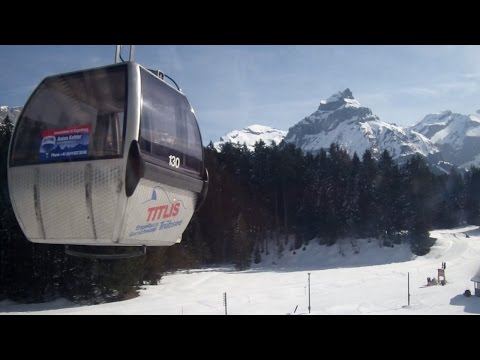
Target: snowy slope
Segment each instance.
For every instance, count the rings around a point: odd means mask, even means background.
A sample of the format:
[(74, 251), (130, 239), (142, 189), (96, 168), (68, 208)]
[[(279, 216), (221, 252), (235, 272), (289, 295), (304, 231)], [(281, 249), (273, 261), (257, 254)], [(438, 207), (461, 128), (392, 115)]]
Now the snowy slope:
[(0, 106), (0, 122), (4, 120), (8, 114), (10, 119), (14, 124), (18, 118), (23, 107), (16, 107)]
[(276, 129), (268, 126), (258, 125), (251, 125), (241, 130), (235, 130), (231, 132), (220, 138), (220, 141), (214, 143), (215, 149), (220, 150), (221, 145), (227, 142), (243, 145), (245, 143), (249, 150), (254, 150), (254, 144), (260, 140), (263, 140), (266, 144), (268, 146), (272, 145), (273, 140), (277, 145), (284, 139), (287, 133), (286, 131)]
[(367, 149), (371, 149), (374, 155), (378, 156), (386, 149), (390, 152), (394, 159), (410, 156), (417, 153), (426, 156), (438, 153), (436, 146), (427, 138), (412, 129), (406, 129), (380, 120), (369, 108), (362, 106), (349, 89), (347, 89), (332, 96), (326, 100), (321, 100), (319, 109), (289, 129), (285, 141), (290, 142), (308, 152), (315, 152), (323, 148), (327, 150), (331, 143), (336, 143), (343, 147), (352, 155), (355, 151), (360, 157)]
[[(224, 314), (222, 293), (227, 292), (228, 314), (293, 314), (296, 308), (296, 314), (308, 314), (308, 272), (311, 280), (311, 302), (312, 314), (480, 314), (480, 298), (474, 296), (467, 298), (462, 295), (467, 288), (473, 293), (473, 284), (470, 280), (480, 267), (480, 231), (476, 225), (452, 230), (433, 231), (431, 235), (438, 239), (428, 255), (420, 257), (413, 256), (404, 244), (393, 249), (386, 247), (380, 248), (376, 240), (365, 240), (356, 242), (359, 253), (355, 255), (349, 240), (328, 248), (312, 241), (305, 250), (288, 251), (272, 265), (273, 258), (267, 257), (262, 263), (247, 271), (237, 271), (227, 268), (183, 271), (165, 276), (159, 285), (146, 287), (137, 298), (121, 302), (88, 306), (77, 306), (64, 300), (32, 305), (16, 304), (10, 301), (0, 302), (0, 314), (215, 314), (220, 315)], [(443, 261), (447, 263), (446, 276), (448, 283), (444, 286), (426, 286), (426, 277), (437, 277), (437, 270)], [(411, 307), (407, 307), (407, 272), (410, 276)]]
[(410, 129), (413, 131), (417, 131), (430, 139), (440, 149), (445, 160), (463, 167), (467, 167), (471, 165), (480, 165), (480, 114), (463, 115), (449, 111), (445, 111), (441, 113), (430, 114), (417, 124)]

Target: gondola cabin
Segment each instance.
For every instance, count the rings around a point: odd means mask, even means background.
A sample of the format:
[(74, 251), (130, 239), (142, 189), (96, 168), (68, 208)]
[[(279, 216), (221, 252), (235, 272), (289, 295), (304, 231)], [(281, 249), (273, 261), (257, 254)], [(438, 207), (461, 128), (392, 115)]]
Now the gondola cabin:
[(126, 62), (109, 66), (48, 77), (42, 81), (31, 96), (18, 119), (10, 145), (8, 171), (10, 197), (18, 221), (27, 238), (32, 242), (73, 245), (168, 246), (179, 241), (194, 212), (206, 195), (208, 178), (204, 165), (202, 140), (194, 112), (185, 95), (165, 82), (160, 73), (155, 73), (134, 62)]

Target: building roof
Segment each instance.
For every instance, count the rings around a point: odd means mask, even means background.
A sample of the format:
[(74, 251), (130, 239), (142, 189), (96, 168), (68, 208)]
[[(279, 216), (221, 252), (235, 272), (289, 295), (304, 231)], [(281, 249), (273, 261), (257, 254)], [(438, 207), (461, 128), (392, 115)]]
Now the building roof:
[(480, 273), (477, 274), (470, 280), (476, 282), (480, 282)]

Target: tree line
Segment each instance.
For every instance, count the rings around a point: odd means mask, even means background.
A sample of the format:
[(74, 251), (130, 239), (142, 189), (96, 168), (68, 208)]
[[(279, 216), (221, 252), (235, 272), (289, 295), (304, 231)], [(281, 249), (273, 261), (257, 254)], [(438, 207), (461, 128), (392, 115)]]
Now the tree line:
[(402, 167), (398, 165), (387, 150), (377, 156), (367, 149), (360, 157), (355, 153), (351, 156), (337, 144), (333, 144), (326, 150), (322, 149), (317, 154), (305, 153), (291, 144), (283, 143), (267, 147), (261, 140), (251, 152), (244, 146), (226, 143), (218, 153), (211, 144), (205, 148), (206, 164), (210, 172), (210, 192), (204, 206), (191, 226), (196, 228), (197, 236), (190, 246), (200, 246), (203, 250), (198, 252), (202, 263), (234, 263), (240, 269), (248, 267), (251, 263), (260, 261), (262, 255), (269, 252), (269, 245), (273, 242), (280, 253), (289, 245), (289, 250), (296, 250), (314, 239), (322, 244), (333, 245), (341, 238), (377, 238), (381, 246), (391, 246), (396, 243), (408, 242), (415, 254), (422, 255), (427, 253), (435, 241), (429, 237), (429, 231), (435, 228), (455, 227), (464, 224), (480, 224), (480, 169), (473, 167), (463, 174), (455, 168), (448, 174), (435, 176), (423, 156), (417, 155), (410, 157)]
[(13, 125), (7, 116), (0, 127), (0, 300), (4, 298), (25, 302), (50, 300), (61, 296), (73, 301), (93, 303), (123, 299), (134, 296), (143, 284), (157, 284), (165, 272), (196, 267), (233, 264), (239, 269), (245, 269), (258, 262), (275, 248), (279, 256), (285, 251), (298, 249), (312, 240), (331, 246), (343, 238), (378, 238), (380, 246), (392, 246), (396, 243), (408, 242), (415, 254), (426, 254), (434, 242), (429, 236), (429, 230), (440, 227), (454, 227), (467, 223), (480, 225), (480, 169), (473, 167), (463, 174), (454, 169), (451, 173), (439, 176), (433, 174), (422, 156), (413, 156), (402, 166), (398, 166), (386, 150), (378, 158), (368, 150), (363, 154), (351, 156), (336, 144), (332, 144), (328, 150), (321, 150), (316, 154), (304, 153), (293, 145), (282, 142), (268, 147), (261, 140), (251, 152), (245, 145), (224, 144), (218, 152), (211, 142), (205, 149), (205, 160), (210, 176), (208, 195), (200, 211), (195, 213), (183, 236), (181, 243), (170, 247), (150, 247), (144, 257), (116, 260), (85, 259), (66, 255), (63, 245), (34, 244), (26, 240), (15, 218), (9, 199), (7, 179), (7, 156)]

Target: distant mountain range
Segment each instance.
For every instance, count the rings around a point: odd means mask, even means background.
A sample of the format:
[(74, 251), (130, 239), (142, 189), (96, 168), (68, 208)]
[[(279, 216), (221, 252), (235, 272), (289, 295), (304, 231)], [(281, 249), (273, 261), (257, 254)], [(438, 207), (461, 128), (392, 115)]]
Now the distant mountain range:
[(444, 160), (460, 167), (466, 168), (472, 165), (478, 166), (480, 163), (480, 114), (464, 115), (445, 111), (439, 114), (429, 114), (411, 129), (422, 134), (433, 142), (439, 150)]
[(322, 100), (317, 110), (289, 129), (285, 141), (292, 143), (304, 150), (310, 152), (317, 152), (322, 148), (326, 149), (334, 142), (345, 148), (351, 155), (355, 152), (360, 156), (368, 149), (372, 150), (373, 155), (378, 157), (386, 148), (394, 159), (401, 160), (417, 153), (427, 157), (439, 152), (438, 148), (425, 136), (409, 128), (404, 128), (382, 121), (368, 108), (361, 105), (354, 97), (351, 90), (347, 89), (334, 95), (326, 100)]
[(13, 123), (15, 123), (18, 118), (23, 107), (16, 107), (0, 106), (0, 121), (2, 121), (8, 116)]
[(220, 150), (221, 145), (227, 142), (243, 145), (245, 143), (248, 149), (254, 151), (254, 144), (260, 140), (264, 141), (268, 147), (274, 142), (278, 144), (284, 139), (287, 134), (287, 131), (279, 130), (268, 126), (258, 125), (251, 125), (241, 130), (235, 130), (231, 132), (220, 138), (220, 141), (214, 143), (215, 149)]
[[(348, 88), (321, 101), (317, 110), (294, 125), (288, 131), (276, 129), (269, 126), (255, 124), (240, 130), (234, 130), (223, 136), (214, 145), (217, 150), (226, 142), (245, 145), (251, 150), (255, 149), (253, 145), (261, 139), (269, 146), (274, 142), (278, 144), (284, 140), (297, 146), (307, 152), (317, 153), (321, 148), (327, 149), (332, 142), (337, 143), (351, 154), (355, 152), (360, 156), (369, 148), (377, 158), (386, 148), (400, 164), (414, 154), (421, 154), (439, 171), (449, 171), (452, 165), (467, 169), (471, 165), (480, 166), (480, 110), (474, 114), (466, 115), (454, 113), (448, 110), (438, 114), (428, 114), (415, 126), (403, 127), (385, 122), (375, 115), (370, 108), (363, 106)], [(15, 123), (23, 107), (0, 106), (0, 122), (7, 116)]]
[[(419, 154), (427, 158), (430, 165), (440, 172), (448, 172), (452, 165), (466, 168), (472, 165), (480, 165), (480, 111), (476, 114), (468, 115), (456, 114), (449, 111), (445, 111), (439, 114), (429, 114), (416, 125), (409, 127), (403, 127), (385, 122), (373, 113), (371, 109), (362, 105), (353, 95), (350, 89), (345, 89), (321, 101), (317, 110), (294, 125), (287, 132), (275, 129), (275, 140), (277, 144), (284, 133), (284, 141), (294, 144), (305, 151), (315, 153), (322, 149), (328, 149), (331, 143), (337, 143), (351, 154), (355, 152), (360, 156), (369, 148), (376, 158), (386, 149), (391, 153), (392, 157), (401, 164), (414, 154)], [(272, 136), (272, 128), (266, 126), (254, 125), (241, 130), (232, 131), (215, 144), (218, 149), (221, 144), (227, 141), (243, 144), (245, 141), (251, 150), (255, 141), (262, 139), (268, 144)]]

